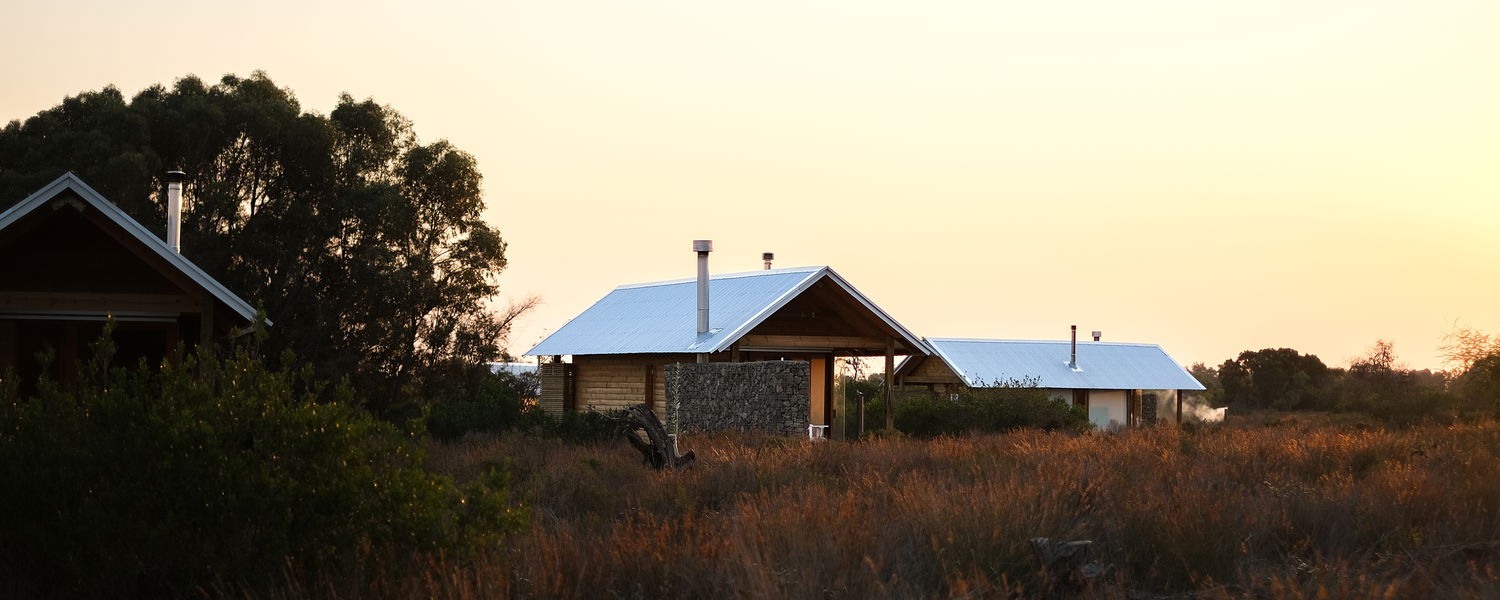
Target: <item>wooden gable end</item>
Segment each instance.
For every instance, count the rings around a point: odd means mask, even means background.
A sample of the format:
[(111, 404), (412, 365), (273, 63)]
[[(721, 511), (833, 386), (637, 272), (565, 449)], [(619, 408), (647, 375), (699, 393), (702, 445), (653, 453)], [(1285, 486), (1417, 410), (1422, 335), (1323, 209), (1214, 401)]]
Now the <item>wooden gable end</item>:
[(158, 313), (174, 315), (213, 309), (214, 302), (196, 284), (87, 204), (64, 193), (0, 232), (0, 271), (0, 312), (123, 313)]
[(913, 363), (904, 366), (898, 374), (898, 381), (902, 384), (951, 384), (964, 385), (965, 383), (944, 361), (936, 356), (913, 358)]
[(764, 320), (739, 340), (738, 345), (746, 348), (826, 349), (874, 355), (884, 353), (888, 342), (894, 338), (897, 352), (902, 354), (911, 353), (901, 338), (901, 333), (890, 327), (871, 311), (829, 279), (824, 279), (814, 284)]

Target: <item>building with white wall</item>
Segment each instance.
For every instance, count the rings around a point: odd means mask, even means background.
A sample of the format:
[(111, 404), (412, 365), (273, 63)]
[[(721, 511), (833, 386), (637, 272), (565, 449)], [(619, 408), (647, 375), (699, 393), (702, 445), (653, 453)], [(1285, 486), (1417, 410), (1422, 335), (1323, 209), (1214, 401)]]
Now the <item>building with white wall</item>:
[[(923, 387), (940, 394), (956, 393), (960, 388), (976, 388), (1012, 385), (1042, 388), (1054, 397), (1085, 407), (1090, 419), (1097, 427), (1131, 426), (1154, 420), (1181, 421), (1181, 392), (1206, 389), (1158, 345), (1135, 343), (936, 338), (925, 338), (932, 355), (910, 357), (896, 371), (897, 386)], [(1163, 403), (1176, 408), (1170, 413), (1157, 410)]]

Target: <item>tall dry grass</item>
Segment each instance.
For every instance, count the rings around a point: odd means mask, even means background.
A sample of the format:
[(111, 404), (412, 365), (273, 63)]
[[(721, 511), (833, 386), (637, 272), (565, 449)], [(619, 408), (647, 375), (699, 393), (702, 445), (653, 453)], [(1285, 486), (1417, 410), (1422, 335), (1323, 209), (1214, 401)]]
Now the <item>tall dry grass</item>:
[[(380, 560), (341, 580), (289, 584), (282, 597), (588, 598), (1255, 597), (1322, 598), (1500, 597), (1500, 424), (1483, 423), (1395, 430), (1299, 424), (1271, 427), (1158, 428), (1082, 436), (1033, 432), (931, 440), (889, 439), (857, 443), (820, 443), (755, 436), (702, 436), (682, 440), (700, 456), (695, 468), (677, 472), (649, 472), (624, 445), (579, 446), (520, 436), (476, 437), (432, 448), (430, 467), (464, 479), (497, 465), (509, 467), (515, 489), (532, 508), (532, 526), (486, 556), (462, 562), (429, 557), (402, 576), (381, 576)], [(1059, 580), (1039, 567), (1027, 540), (1036, 537), (1094, 541), (1091, 555), (1107, 571), (1083, 584)]]

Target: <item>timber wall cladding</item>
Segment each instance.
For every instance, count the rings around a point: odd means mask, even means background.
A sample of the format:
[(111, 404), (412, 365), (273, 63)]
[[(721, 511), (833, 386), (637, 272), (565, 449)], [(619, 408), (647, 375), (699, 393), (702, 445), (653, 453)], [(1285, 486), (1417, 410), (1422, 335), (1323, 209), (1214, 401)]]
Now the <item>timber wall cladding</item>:
[[(659, 417), (665, 417), (662, 407), (665, 394), (664, 370), (667, 364), (693, 360), (692, 355), (581, 355), (574, 357), (576, 396), (575, 405), (579, 410), (609, 411), (643, 403), (649, 404)], [(653, 381), (647, 386), (648, 377)]]
[(559, 417), (564, 411), (572, 410), (575, 392), (574, 365), (559, 363), (542, 363), (539, 367), (538, 372), (541, 388), (541, 393), (537, 403), (548, 414)]
[(805, 361), (768, 361), (741, 363), (685, 363), (668, 365), (665, 370), (667, 423), (669, 430), (684, 433), (719, 431), (755, 431), (787, 436), (805, 436), (810, 420), (810, 364)]

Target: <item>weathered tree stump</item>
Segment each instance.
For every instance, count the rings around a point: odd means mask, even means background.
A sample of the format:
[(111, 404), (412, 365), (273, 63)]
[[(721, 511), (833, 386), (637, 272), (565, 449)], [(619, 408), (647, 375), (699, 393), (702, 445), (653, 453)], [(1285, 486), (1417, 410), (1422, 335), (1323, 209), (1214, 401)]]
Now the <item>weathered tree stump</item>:
[[(656, 469), (672, 468), (674, 469), (689, 466), (696, 457), (692, 451), (678, 456), (672, 439), (652, 410), (645, 403), (628, 407), (624, 412), (624, 418), (631, 427), (624, 430), (627, 441), (642, 454), (644, 462)], [(649, 441), (641, 439), (635, 428), (644, 430)]]
[(1035, 537), (1030, 539), (1030, 544), (1040, 566), (1051, 578), (1053, 590), (1067, 596), (1067, 590), (1076, 590), (1103, 576), (1108, 570), (1108, 566), (1095, 561), (1090, 560), (1092, 541), (1084, 540), (1073, 541), (1057, 540), (1044, 537)]

